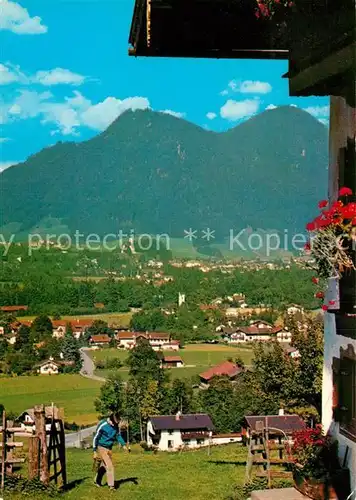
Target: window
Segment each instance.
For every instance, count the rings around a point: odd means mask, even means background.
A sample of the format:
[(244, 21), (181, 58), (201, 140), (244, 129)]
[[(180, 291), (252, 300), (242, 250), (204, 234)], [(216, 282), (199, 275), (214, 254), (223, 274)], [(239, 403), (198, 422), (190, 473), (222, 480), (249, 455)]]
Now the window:
[(199, 445), (203, 445), (205, 444), (205, 440), (203, 439), (199, 439), (198, 437), (197, 441), (197, 445), (201, 446)]
[(173, 448), (173, 440), (168, 440), (168, 448), (171, 449)]
[(340, 432), (351, 440), (356, 441), (356, 352), (350, 344), (347, 349), (340, 349), (340, 359), (334, 358), (333, 366), (334, 378), (334, 393), (333, 397), (334, 415), (335, 420), (340, 423)]
[(168, 430), (168, 434), (171, 435), (173, 435), (173, 430)]

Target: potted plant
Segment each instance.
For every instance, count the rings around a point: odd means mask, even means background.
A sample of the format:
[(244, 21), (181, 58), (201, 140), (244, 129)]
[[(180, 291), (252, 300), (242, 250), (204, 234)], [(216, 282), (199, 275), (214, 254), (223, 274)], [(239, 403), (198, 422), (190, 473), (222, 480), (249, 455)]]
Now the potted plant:
[(349, 471), (340, 466), (338, 456), (338, 443), (330, 436), (324, 434), (320, 425), (312, 429), (308, 428), (293, 434), (293, 444), (290, 453), (294, 481), (296, 489), (306, 496), (315, 500), (337, 500), (342, 498), (349, 488)]
[[(323, 306), (324, 310), (335, 313), (337, 325), (349, 336), (355, 337), (356, 331), (356, 202), (351, 189), (345, 187), (339, 190), (339, 198), (331, 207), (325, 199), (319, 203), (320, 214), (306, 227), (310, 234), (310, 242), (306, 244), (306, 249), (312, 256), (317, 274), (313, 279), (315, 284), (325, 283), (331, 279), (337, 279), (339, 283), (339, 308), (335, 309), (333, 300)], [(317, 298), (324, 299), (324, 290), (319, 290), (316, 294)]]

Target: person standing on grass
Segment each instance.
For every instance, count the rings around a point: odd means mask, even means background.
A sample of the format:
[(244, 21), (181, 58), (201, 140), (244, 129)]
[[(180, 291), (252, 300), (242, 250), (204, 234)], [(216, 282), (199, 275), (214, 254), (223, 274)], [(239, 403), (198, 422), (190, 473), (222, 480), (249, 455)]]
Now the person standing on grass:
[(97, 471), (94, 481), (96, 486), (102, 486), (101, 481), (106, 471), (107, 477), (107, 483), (110, 489), (115, 490), (115, 485), (114, 468), (112, 460), (112, 448), (116, 441), (127, 451), (130, 451), (121, 435), (119, 427), (120, 417), (119, 413), (113, 413), (110, 417), (99, 422), (94, 437), (93, 441), (94, 461), (98, 464)]

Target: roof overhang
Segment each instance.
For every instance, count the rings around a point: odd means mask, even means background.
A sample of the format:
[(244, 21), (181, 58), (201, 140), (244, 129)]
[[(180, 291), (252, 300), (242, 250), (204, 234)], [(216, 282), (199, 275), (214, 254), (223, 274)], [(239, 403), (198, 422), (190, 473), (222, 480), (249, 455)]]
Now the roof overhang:
[(250, 0), (188, 0), (142, 0), (136, 0), (134, 10), (129, 40), (130, 46), (129, 55), (134, 56), (191, 58), (258, 59), (288, 59), (287, 40), (288, 28), (286, 23), (278, 24), (274, 21), (257, 19), (255, 14), (256, 4)]

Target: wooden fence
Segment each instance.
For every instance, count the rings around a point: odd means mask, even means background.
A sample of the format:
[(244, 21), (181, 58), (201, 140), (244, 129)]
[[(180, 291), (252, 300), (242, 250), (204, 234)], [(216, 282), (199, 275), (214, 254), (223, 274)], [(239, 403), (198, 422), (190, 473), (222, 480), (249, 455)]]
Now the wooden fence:
[(24, 443), (15, 440), (16, 437), (23, 437), (28, 438), (28, 475), (29, 479), (38, 479), (42, 482), (47, 485), (52, 481), (63, 486), (67, 484), (66, 467), (64, 425), (61, 411), (53, 405), (49, 411), (42, 405), (34, 407), (33, 411), (34, 419), (34, 429), (30, 430), (26, 430), (26, 428), (15, 426), (13, 422), (6, 419), (6, 412), (3, 411), (2, 426), (0, 426), (1, 444), (1, 491), (4, 491), (5, 481), (5, 476), (14, 474), (14, 469), (25, 462), (26, 458), (18, 458), (14, 456), (14, 451), (18, 448), (23, 448)]

